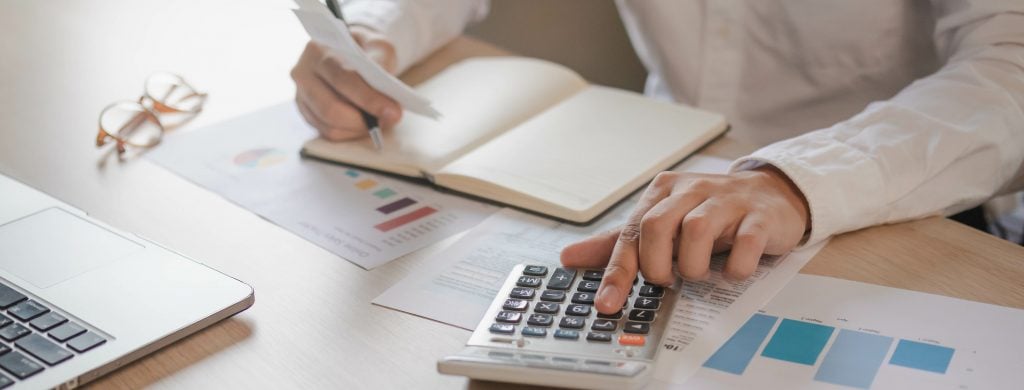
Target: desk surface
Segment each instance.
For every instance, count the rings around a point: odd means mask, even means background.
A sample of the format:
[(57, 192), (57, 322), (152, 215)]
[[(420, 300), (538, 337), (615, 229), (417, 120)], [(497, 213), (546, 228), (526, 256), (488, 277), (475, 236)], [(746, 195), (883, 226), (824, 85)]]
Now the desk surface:
[[(110, 101), (139, 95), (145, 75), (156, 70), (176, 71), (212, 95), (206, 110), (188, 129), (209, 124), (291, 98), (294, 88), (287, 73), (305, 43), (305, 35), (283, 1), (155, 1), (51, 2), (13, 0), (0, 2), (0, 86), (0, 171), (50, 193), (119, 228), (142, 234), (249, 283), (257, 291), (255, 306), (101, 379), (97, 384), (112, 387), (255, 387), (410, 388), (466, 386), (466, 379), (436, 374), (435, 359), (459, 351), (470, 332), (371, 305), (370, 300), (406, 276), (436, 246), (367, 272), (146, 161), (119, 162), (111, 155), (92, 146), (97, 113)], [(802, 272), (831, 276), (1024, 308), (1024, 249), (940, 218), (863, 230), (835, 238)], [(461, 57), (503, 54), (494, 47), (464, 38), (448, 46), (404, 77), (415, 83)], [(726, 138), (708, 149), (713, 154), (733, 157), (748, 149)]]

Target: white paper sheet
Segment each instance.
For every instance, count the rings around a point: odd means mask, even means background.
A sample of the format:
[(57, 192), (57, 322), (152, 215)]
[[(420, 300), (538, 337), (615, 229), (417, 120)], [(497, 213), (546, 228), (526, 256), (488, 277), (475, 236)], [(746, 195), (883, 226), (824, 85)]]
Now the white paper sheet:
[[(613, 228), (622, 224), (631, 212), (638, 195), (634, 195), (611, 210), (597, 222), (585, 227), (561, 223), (509, 209), (502, 210), (483, 222), (450, 247), (426, 259), (421, 269), (375, 298), (373, 303), (470, 330), (475, 327), (510, 271), (516, 264), (527, 263), (558, 267), (560, 249), (566, 245), (594, 233)], [(719, 173), (728, 169), (730, 161), (713, 157), (695, 155), (676, 168), (690, 172)]]
[(161, 145), (147, 154), (149, 159), (357, 265), (370, 269), (475, 226), (499, 208), (461, 197), (440, 193), (428, 187), (354, 169), (300, 157), (299, 152), (303, 143), (317, 133), (301, 118), (293, 103), (289, 102), (260, 110), (205, 129), (166, 136)]
[(760, 311), (759, 316), (720, 352), (685, 385), (690, 388), (712, 389), (785, 388), (845, 389), (856, 388), (887, 389), (991, 389), (1020, 388), (1024, 380), (1024, 311), (935, 295), (812, 275), (799, 275)]
[(325, 5), (315, 1), (295, 1), (300, 8), (293, 11), (313, 41), (322, 43), (334, 50), (335, 54), (339, 56), (345, 67), (353, 70), (361, 76), (370, 86), (396, 101), (406, 110), (435, 119), (440, 117), (441, 113), (434, 109), (429, 100), (422, 96), (398, 79), (389, 73), (364, 53), (362, 49), (351, 35), (345, 23), (331, 15)]

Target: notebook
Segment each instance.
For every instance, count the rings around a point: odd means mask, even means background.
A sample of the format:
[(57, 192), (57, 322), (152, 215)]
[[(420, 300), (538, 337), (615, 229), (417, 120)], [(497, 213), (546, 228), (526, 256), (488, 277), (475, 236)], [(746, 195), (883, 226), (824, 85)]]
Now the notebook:
[(484, 57), (460, 61), (414, 88), (443, 114), (438, 120), (406, 113), (398, 127), (383, 131), (383, 148), (376, 151), (368, 137), (343, 143), (314, 139), (304, 144), (303, 153), (312, 157), (427, 180), (440, 187), (571, 222), (587, 223), (654, 177), (725, 132), (728, 126), (722, 115), (677, 104), (654, 100), (633, 92), (589, 84), (583, 78), (564, 66), (542, 60), (518, 57)]

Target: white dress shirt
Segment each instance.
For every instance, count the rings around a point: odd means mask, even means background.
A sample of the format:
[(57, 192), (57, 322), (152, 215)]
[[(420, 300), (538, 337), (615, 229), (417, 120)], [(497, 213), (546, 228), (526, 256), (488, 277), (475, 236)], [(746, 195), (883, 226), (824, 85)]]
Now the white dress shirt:
[[(910, 0), (617, 0), (627, 31), (649, 74), (645, 90), (648, 95), (720, 112), (728, 118), (734, 136), (765, 147), (733, 163), (733, 171), (769, 164), (779, 168), (798, 186), (809, 203), (812, 227), (806, 245), (832, 235), (869, 226), (965, 210), (995, 195), (1024, 188), (1024, 0), (981, 1), (961, 0), (914, 1)], [(359, 0), (346, 3), (346, 18), (382, 32), (394, 43), (401, 71), (457, 35), (470, 22), (486, 16), (488, 3), (482, 0)]]

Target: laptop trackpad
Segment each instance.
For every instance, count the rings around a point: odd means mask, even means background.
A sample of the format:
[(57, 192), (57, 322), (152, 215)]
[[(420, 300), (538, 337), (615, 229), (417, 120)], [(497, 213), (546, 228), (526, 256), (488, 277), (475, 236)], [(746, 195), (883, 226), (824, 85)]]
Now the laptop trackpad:
[(145, 247), (108, 230), (58, 208), (50, 208), (0, 226), (0, 268), (12, 273), (41, 289), (49, 287), (88, 271), (99, 268)]

